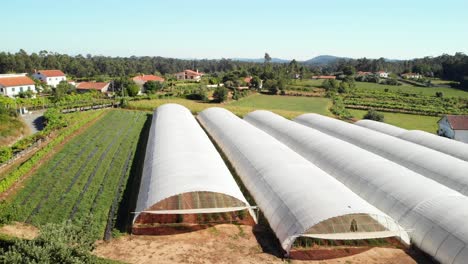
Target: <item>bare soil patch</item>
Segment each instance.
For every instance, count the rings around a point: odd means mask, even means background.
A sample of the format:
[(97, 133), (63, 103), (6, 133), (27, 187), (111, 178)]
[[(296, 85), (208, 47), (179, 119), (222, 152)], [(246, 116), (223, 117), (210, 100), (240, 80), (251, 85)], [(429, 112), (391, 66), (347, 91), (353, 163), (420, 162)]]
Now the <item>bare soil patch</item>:
[(14, 223), (0, 227), (0, 233), (13, 237), (15, 237), (25, 239), (33, 239), (37, 237), (39, 233), (39, 232), (38, 228), (34, 227), (34, 226), (23, 223), (18, 222), (14, 222)]
[[(265, 252), (259, 244), (251, 226), (226, 224), (222, 224), (205, 229), (188, 233), (164, 236), (148, 236), (128, 235), (106, 242), (99, 242), (94, 253), (98, 256), (122, 261), (130, 263), (284, 263), (284, 259), (273, 254)], [(383, 264), (396, 263), (411, 264), (418, 263), (403, 250), (392, 248), (373, 248), (369, 247), (359, 248), (322, 248), (305, 251), (293, 251), (292, 258), (296, 254), (296, 259), (291, 259), (292, 263), (368, 263)], [(313, 255), (316, 260), (301, 260), (306, 259), (307, 255)], [(317, 260), (327, 258), (327, 260)]]

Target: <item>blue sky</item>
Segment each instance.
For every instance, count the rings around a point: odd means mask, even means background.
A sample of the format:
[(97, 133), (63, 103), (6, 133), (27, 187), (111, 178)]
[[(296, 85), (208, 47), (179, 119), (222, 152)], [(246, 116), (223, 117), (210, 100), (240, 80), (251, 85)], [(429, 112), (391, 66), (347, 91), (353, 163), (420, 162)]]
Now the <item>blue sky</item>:
[(183, 58), (227, 58), (240, 57), (259, 58), (267, 51), (272, 57), (302, 60), (325, 54), (358, 58), (363, 57), (374, 58), (383, 57), (399, 59), (439, 55), (445, 53), (452, 54), (458, 51), (468, 53), (468, 0), (421, 1), (417, 0), (407, 1), (329, 0), (325, 1), (305, 0), (234, 0), (230, 1), (212, 0), (153, 0), (7, 0), (2, 2), (2, 38), (0, 42), (0, 51), (16, 52), (21, 48), (29, 52), (45, 50), (71, 54), (86, 54), (116, 56), (144, 55)]

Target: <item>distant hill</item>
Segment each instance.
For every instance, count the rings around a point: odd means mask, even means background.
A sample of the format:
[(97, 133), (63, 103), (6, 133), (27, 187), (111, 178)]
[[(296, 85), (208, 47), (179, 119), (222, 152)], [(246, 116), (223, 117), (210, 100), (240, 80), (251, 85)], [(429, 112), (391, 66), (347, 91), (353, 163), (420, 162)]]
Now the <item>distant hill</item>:
[(340, 59), (349, 59), (351, 58), (333, 56), (331, 55), (320, 55), (308, 60), (304, 61), (305, 64), (316, 65), (324, 65), (335, 62), (336, 61)]
[[(264, 58), (231, 58), (231, 60), (235, 61), (250, 62), (258, 63), (262, 63), (264, 62)], [(276, 63), (289, 63), (291, 60), (282, 59), (278, 58), (272, 58), (271, 62)]]

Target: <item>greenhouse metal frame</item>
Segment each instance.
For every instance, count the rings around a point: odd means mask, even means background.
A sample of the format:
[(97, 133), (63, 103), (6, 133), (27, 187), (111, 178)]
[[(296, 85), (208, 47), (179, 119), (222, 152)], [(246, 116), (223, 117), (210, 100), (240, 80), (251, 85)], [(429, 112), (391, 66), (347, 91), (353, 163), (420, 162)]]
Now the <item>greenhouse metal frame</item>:
[[(210, 108), (201, 112), (198, 116), (199, 121), (228, 158), (263, 213), (280, 242), (284, 250), (289, 251), (295, 239), (301, 236), (328, 239), (340, 239), (345, 240), (401, 236), (403, 240), (407, 236), (406, 232), (391, 218), (365, 201), (334, 178), (324, 172), (295, 152), (269, 135), (244, 121), (227, 110), (222, 108)], [(353, 229), (353, 219), (356, 226)]]

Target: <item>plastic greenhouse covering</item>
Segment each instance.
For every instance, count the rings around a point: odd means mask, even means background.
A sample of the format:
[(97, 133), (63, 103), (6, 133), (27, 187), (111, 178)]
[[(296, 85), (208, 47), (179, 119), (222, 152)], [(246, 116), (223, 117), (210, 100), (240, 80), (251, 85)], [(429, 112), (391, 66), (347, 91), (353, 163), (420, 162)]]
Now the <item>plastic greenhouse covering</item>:
[(245, 120), (273, 136), (306, 158), (321, 169), (333, 176), (367, 201), (397, 221), (404, 229), (408, 230), (413, 243), (442, 263), (466, 263), (468, 256), (468, 226), (465, 221), (468, 217), (468, 197), (461, 194), (433, 180), (416, 173), (400, 165), (359, 147), (330, 135), (289, 120), (267, 111), (256, 111), (246, 115)]
[(371, 120), (360, 120), (354, 124), (371, 129), (385, 134), (390, 135), (424, 146), (447, 154), (463, 160), (468, 162), (468, 144), (462, 142), (432, 134), (424, 131), (416, 130), (408, 130), (404, 129), (391, 125)]
[[(321, 170), (292, 150), (269, 135), (244, 121), (225, 109), (221, 108), (210, 108), (201, 112), (198, 117), (200, 122), (223, 151), (238, 173), (244, 184), (255, 200), (281, 243), (282, 247), (288, 252), (296, 238), (300, 236), (313, 237), (327, 239), (359, 239), (398, 236), (407, 234), (395, 221), (365, 201), (334, 178)], [(357, 226), (353, 229), (353, 220)]]
[(135, 221), (142, 212), (152, 214), (172, 214), (224, 212), (248, 209), (249, 205), (223, 160), (210, 140), (189, 110), (182, 106), (175, 104), (166, 104), (157, 108), (154, 112), (148, 140), (144, 165), (139, 194), (137, 202)]
[(303, 114), (293, 120), (299, 123), (308, 126), (358, 146), (404, 166), (418, 173), (435, 180), (463, 194), (468, 195), (468, 163), (462, 160), (438, 151), (401, 139), (391, 136), (366, 128), (332, 118), (316, 114)]

